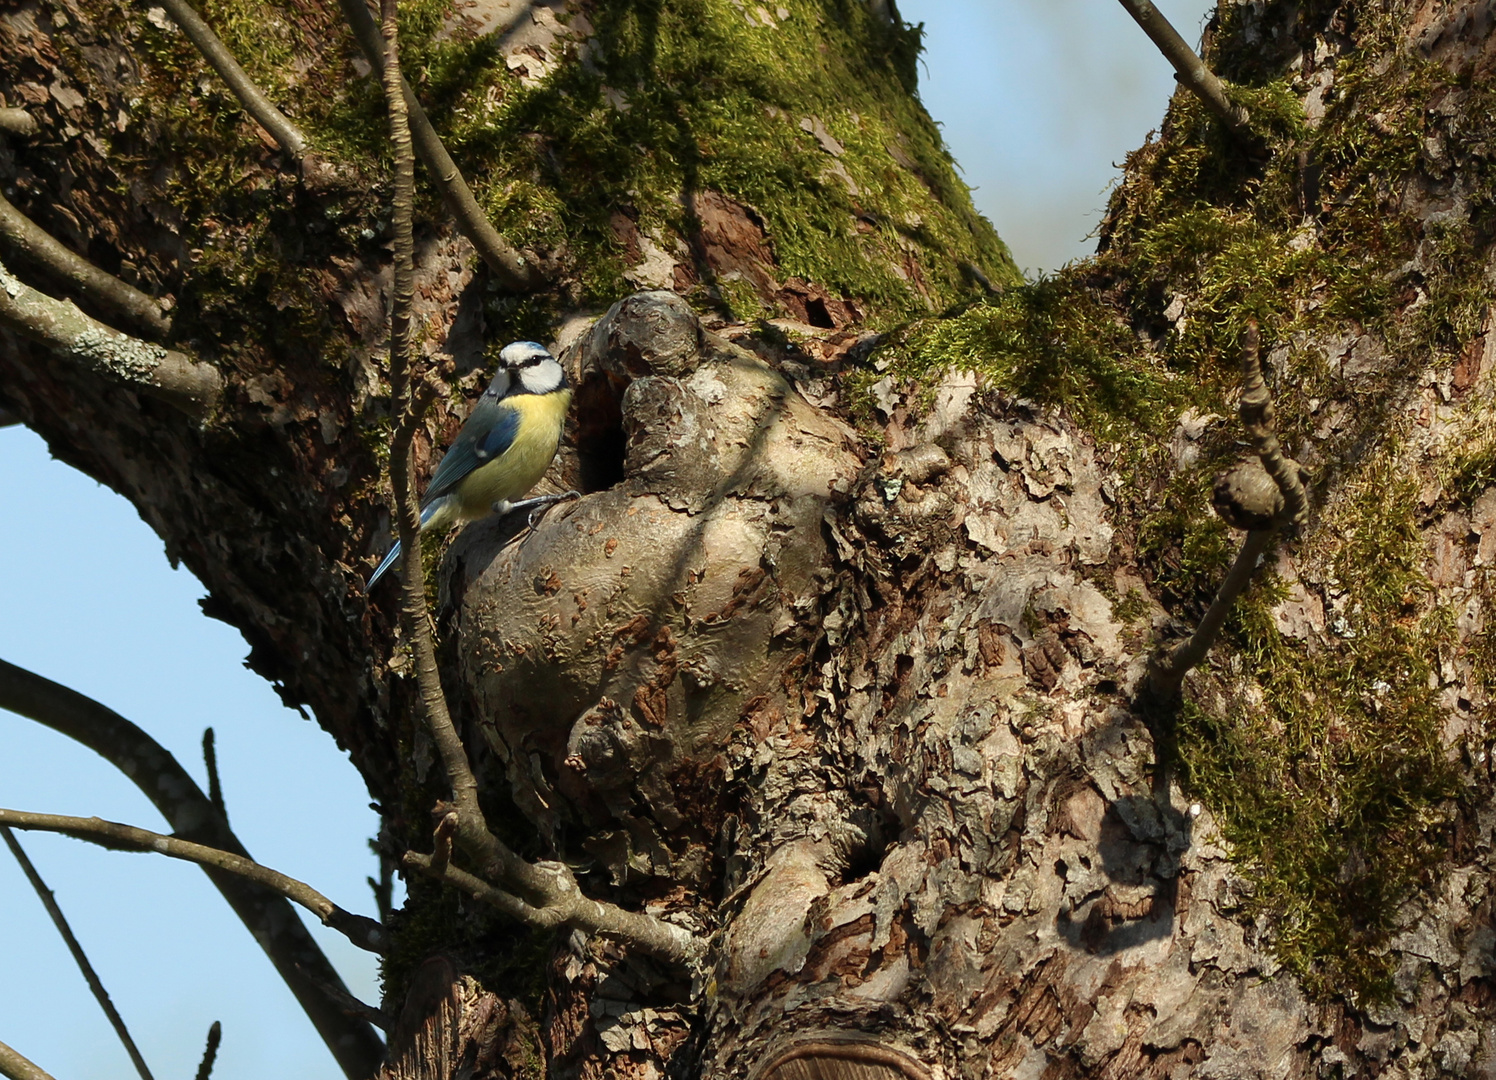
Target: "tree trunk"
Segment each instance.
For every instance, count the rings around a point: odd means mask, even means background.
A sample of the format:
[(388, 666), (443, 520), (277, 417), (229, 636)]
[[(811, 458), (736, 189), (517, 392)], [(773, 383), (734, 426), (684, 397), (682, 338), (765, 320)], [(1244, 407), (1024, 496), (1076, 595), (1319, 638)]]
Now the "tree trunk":
[[(1494, 1075), (1489, 678), (1496, 656), (1485, 625), (1496, 514), (1490, 249), (1496, 120), (1491, 11), (1479, 2), (1222, 3), (1206, 55), (1251, 119), (1238, 136), (1191, 98), (1177, 97), (1159, 137), (1130, 157), (1094, 260), (1026, 286), (969, 202), (912, 90), (918, 39), (886, 2), (491, 2), (453, 12), (434, 4), (406, 12), (405, 70), (501, 232), (555, 270), (535, 295), (505, 294), (427, 196), (416, 258), (426, 360), (450, 386), (417, 439), (423, 476), (454, 433), (504, 342), (525, 335), (557, 342), (576, 388), (575, 420), (547, 483), (584, 492), (535, 523), (488, 519), (461, 530), (441, 554), (437, 616), (445, 683), (505, 839), (529, 857), (570, 863), (588, 894), (683, 925), (711, 944), (703, 970), (680, 970), (597, 935), (527, 932), (414, 878), (386, 968), (392, 1076), (840, 1077)], [(251, 75), (311, 134), (315, 153), (296, 170), (261, 138), (168, 22), (91, 3), (13, 8), (0, 16), (7, 104), (27, 106), (43, 132), (7, 142), (0, 169), (19, 209), (105, 269), (172, 301), (172, 345), (216, 366), (228, 384), (221, 408), (202, 425), (6, 333), (0, 351), (0, 405), (46, 435), (54, 453), (125, 494), (210, 590), (210, 612), (245, 632), (253, 665), (348, 749), (383, 811), (387, 854), (431, 848), (431, 807), (450, 794), (416, 706), (394, 587), (361, 585), (388, 542), (385, 194), (380, 98), (331, 8), (242, 1), (204, 9)], [(1310, 523), (1276, 546), (1181, 703), (1144, 700), (1149, 653), (1196, 623), (1239, 543), (1207, 504), (1212, 475), (1239, 457), (1237, 350), (1249, 319), (1260, 322), (1281, 437), (1312, 474)]]

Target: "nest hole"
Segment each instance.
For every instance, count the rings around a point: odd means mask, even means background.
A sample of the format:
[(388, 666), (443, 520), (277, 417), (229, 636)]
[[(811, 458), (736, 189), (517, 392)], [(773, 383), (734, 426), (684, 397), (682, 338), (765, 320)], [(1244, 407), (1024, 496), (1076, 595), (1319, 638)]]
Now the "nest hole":
[(575, 392), (575, 407), (579, 487), (584, 495), (612, 488), (625, 478), (624, 463), (626, 451), (626, 436), (623, 428), (622, 401), (627, 385), (624, 381), (608, 373), (594, 372), (584, 380)]

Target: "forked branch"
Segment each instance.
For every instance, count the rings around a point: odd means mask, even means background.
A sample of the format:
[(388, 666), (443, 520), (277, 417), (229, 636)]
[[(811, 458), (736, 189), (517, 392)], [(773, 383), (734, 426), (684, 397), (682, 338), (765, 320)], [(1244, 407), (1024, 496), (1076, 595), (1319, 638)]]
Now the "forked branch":
[[(226, 819), (178, 761), (142, 729), (100, 703), (62, 685), (0, 660), (0, 708), (34, 720), (93, 750), (123, 772), (159, 810), (177, 836), (249, 858), (249, 852), (230, 829)], [(348, 993), (337, 972), (283, 896), (236, 875), (205, 866), (205, 872), (273, 964), (350, 1080), (360, 1080), (372, 1074), (383, 1056), (384, 1047), (369, 1025), (343, 1012), (336, 995)]]
[(384, 953), (388, 943), (384, 928), (374, 920), (348, 912), (310, 886), (239, 855), (146, 830), (97, 818), (84, 818), (0, 809), (0, 825), (21, 829), (59, 833), (117, 850), (151, 852), (236, 874), (271, 889), (315, 914), (324, 924), (344, 935), (354, 945), (371, 952)]
[(1228, 99), (1223, 83), (1185, 41), (1150, 0), (1120, 0), (1121, 4), (1155, 44), (1175, 69), (1178, 81), (1193, 93), (1233, 131), (1242, 133), (1248, 129), (1249, 115), (1244, 108)]
[(38, 226), (0, 194), (0, 236), (24, 258), (48, 271), (77, 290), (78, 294), (107, 310), (119, 315), (158, 338), (164, 338), (170, 331), (170, 322), (155, 299), (100, 269), (65, 246)]

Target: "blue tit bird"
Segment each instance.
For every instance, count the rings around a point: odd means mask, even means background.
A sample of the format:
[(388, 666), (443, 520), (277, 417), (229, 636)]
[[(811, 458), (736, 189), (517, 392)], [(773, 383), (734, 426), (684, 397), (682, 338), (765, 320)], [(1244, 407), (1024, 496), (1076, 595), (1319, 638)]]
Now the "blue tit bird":
[[(556, 453), (572, 395), (561, 364), (539, 343), (524, 341), (509, 344), (500, 352), (500, 367), (437, 468), (421, 501), (421, 531), (443, 529), (489, 515), (553, 502), (567, 496), (551, 496), (515, 502), (541, 479)], [(398, 539), (371, 576), (365, 589), (370, 589), (397, 559), (402, 548)]]

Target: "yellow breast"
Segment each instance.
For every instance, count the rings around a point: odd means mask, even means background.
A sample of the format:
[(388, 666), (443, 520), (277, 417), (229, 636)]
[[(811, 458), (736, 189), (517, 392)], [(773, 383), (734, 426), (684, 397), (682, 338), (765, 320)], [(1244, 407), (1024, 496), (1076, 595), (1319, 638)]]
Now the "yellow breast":
[(525, 495), (542, 477), (555, 457), (571, 397), (570, 389), (544, 395), (520, 394), (507, 399), (504, 406), (520, 412), (520, 424), (514, 441), (502, 455), (472, 472), (459, 484), (455, 493), (459, 520), (471, 520), (488, 515), (494, 502), (514, 501)]

